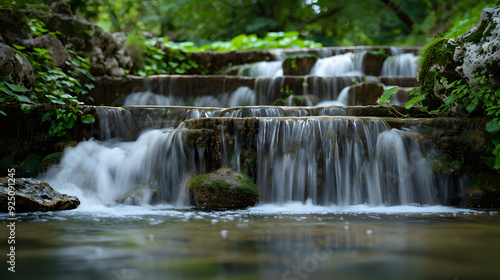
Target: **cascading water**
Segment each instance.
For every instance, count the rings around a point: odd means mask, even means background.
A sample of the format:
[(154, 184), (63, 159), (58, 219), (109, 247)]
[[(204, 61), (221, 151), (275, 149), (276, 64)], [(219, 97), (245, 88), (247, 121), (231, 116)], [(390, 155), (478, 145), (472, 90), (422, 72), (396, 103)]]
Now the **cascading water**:
[(433, 175), (428, 164), (421, 154), (419, 145), (400, 130), (390, 130), (384, 121), (375, 119), (369, 120), (346, 118), (335, 119), (329, 118), (308, 119), (260, 119), (259, 124), (258, 147), (257, 147), (258, 163), (257, 182), (261, 190), (261, 199), (265, 202), (282, 203), (293, 200), (302, 201), (310, 199), (315, 203), (325, 205), (335, 204), (340, 205), (366, 204), (373, 205), (405, 205), (413, 203), (422, 204), (428, 203), (436, 191)]
[(152, 107), (131, 106), (122, 108), (110, 107), (97, 107), (97, 111), (100, 133), (99, 140), (108, 140), (113, 139), (121, 141), (128, 141), (135, 140), (144, 131), (152, 129), (157, 129), (172, 128), (180, 122), (191, 119), (209, 117), (219, 113), (220, 109), (216, 108), (174, 107)]
[(185, 144), (186, 130), (179, 129), (168, 131), (154, 130), (143, 133), (135, 142), (119, 142), (113, 141), (101, 142), (92, 140), (81, 143), (75, 147), (66, 149), (60, 164), (54, 168), (50, 169), (45, 179), (49, 183), (70, 193), (76, 194), (88, 204), (114, 204), (118, 200), (129, 197), (142, 204), (149, 203), (152, 197), (157, 201), (183, 206), (188, 198), (183, 187), (190, 174), (205, 171), (195, 162), (203, 162), (203, 150), (187, 148)]
[(383, 64), (381, 72), (381, 76), (394, 77), (416, 77), (417, 65), (417, 59), (419, 58), (412, 53), (405, 53), (391, 56), (386, 59)]
[(270, 62), (259, 62), (251, 64), (245, 67), (240, 68), (238, 75), (243, 76), (249, 76), (253, 77), (262, 76), (283, 76), (282, 61), (274, 61)]
[(364, 56), (366, 52), (353, 53), (349, 53), (323, 58), (318, 59), (313, 67), (310, 72), (310, 76), (363, 76), (363, 62)]
[[(305, 202), (310, 199), (314, 204), (327, 205), (401, 205), (429, 203), (436, 192), (436, 184), (431, 168), (422, 154), (420, 145), (407, 132), (389, 128), (386, 122), (380, 119), (343, 117), (275, 118), (283, 115), (286, 110), (274, 108), (245, 108), (221, 113), (222, 116), (240, 117), (244, 115), (249, 118), (267, 116), (274, 118), (258, 118), (258, 132), (252, 136), (256, 140), (250, 140), (247, 134), (241, 141), (256, 141), (256, 182), (259, 186), (263, 203), (284, 203), (292, 201)], [(189, 201), (185, 185), (189, 176), (204, 173), (206, 169), (204, 156), (205, 146), (188, 146), (186, 136), (191, 131), (182, 123), (175, 129), (153, 130), (142, 133), (137, 140), (129, 142), (105, 141), (87, 141), (66, 150), (60, 165), (50, 170), (45, 180), (70, 194), (81, 195), (95, 202), (112, 203), (128, 197), (137, 203), (160, 202), (174, 204), (178, 206), (187, 206)], [(226, 131), (222, 125), (217, 133), (221, 138), (221, 167), (231, 167), (239, 172), (241, 167), (240, 159), (242, 152), (239, 132), (235, 127)], [(322, 115), (341, 115), (346, 113), (340, 108), (324, 108), (318, 112)], [(297, 114), (298, 110), (292, 110), (287, 115)], [(233, 141), (226, 137), (234, 137)], [(304, 110), (305, 115), (311, 114)]]
[(228, 93), (221, 93), (217, 95), (188, 96), (181, 97), (170, 94), (168, 95), (157, 94), (150, 91), (140, 92), (136, 92), (128, 95), (124, 102), (124, 106), (137, 105), (152, 105), (175, 106), (215, 107), (224, 107), (247, 106), (256, 105), (256, 99), (254, 91), (247, 87), (240, 87), (228, 95)]

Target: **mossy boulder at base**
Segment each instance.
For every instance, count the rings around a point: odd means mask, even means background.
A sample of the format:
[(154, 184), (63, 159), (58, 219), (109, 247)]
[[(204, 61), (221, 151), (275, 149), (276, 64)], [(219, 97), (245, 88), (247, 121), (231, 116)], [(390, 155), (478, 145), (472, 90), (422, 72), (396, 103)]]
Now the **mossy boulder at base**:
[(47, 183), (31, 178), (18, 178), (12, 179), (8, 177), (0, 177), (0, 212), (9, 213), (8, 207), (10, 202), (14, 201), (14, 200), (8, 198), (13, 195), (15, 199), (15, 213), (46, 211), (53, 211), (68, 210), (77, 208), (80, 203), (78, 198), (57, 192)]
[(260, 200), (260, 195), (257, 186), (240, 174), (227, 169), (220, 169), (214, 174), (205, 174), (194, 177), (190, 180), (188, 185), (189, 191), (193, 196), (197, 207), (204, 210), (214, 210), (218, 211), (223, 210), (246, 209), (248, 207), (253, 206)]

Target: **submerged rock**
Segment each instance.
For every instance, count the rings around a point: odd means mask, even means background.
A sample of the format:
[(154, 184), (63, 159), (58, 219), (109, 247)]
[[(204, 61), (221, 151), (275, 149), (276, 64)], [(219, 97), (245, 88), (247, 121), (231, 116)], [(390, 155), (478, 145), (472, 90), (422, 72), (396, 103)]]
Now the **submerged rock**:
[(260, 197), (259, 191), (256, 185), (243, 177), (243, 175), (234, 172), (228, 169), (219, 169), (216, 174), (206, 174), (197, 176), (190, 180), (188, 187), (191, 194), (193, 194), (197, 207), (206, 210), (218, 210), (245, 209), (250, 206), (254, 206), (259, 201)]
[[(9, 198), (12, 194), (15, 198), (15, 212), (17, 213), (43, 211), (55, 211), (75, 209), (80, 203), (78, 198), (57, 192), (47, 183), (31, 178), (19, 178), (11, 179), (7, 177), (2, 177), (0, 180), (0, 205), (2, 205), (0, 212), (8, 212)], [(9, 183), (12, 183), (14, 180), (14, 184), (9, 187)]]

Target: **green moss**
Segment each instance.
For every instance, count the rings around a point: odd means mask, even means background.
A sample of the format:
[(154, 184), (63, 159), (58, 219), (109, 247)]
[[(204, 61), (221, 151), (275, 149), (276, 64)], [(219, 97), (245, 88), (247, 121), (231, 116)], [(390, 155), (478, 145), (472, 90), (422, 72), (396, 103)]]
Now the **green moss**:
[(306, 53), (304, 54), (299, 54), (290, 56), (285, 59), (285, 61), (290, 60), (294, 60), (298, 59), (309, 58), (318, 59), (318, 56), (314, 54), (310, 54)]
[(194, 188), (198, 186), (207, 178), (209, 174), (202, 174), (204, 175), (199, 175), (195, 177), (195, 178), (190, 181), (188, 188), (190, 191)]
[(230, 186), (230, 184), (225, 181), (221, 179), (215, 179), (217, 180), (213, 180), (209, 185), (208, 183), (208, 188), (212, 190), (228, 189)]
[(469, 35), (466, 41), (466, 42), (470, 42), (476, 44), (478, 44), (481, 40), (484, 35), (486, 29), (488, 25), (487, 22), (483, 22), (476, 32), (472, 33), (474, 34)]
[(377, 51), (371, 51), (366, 54), (370, 54), (378, 57), (389, 57), (389, 56), (385, 51), (384, 49), (380, 49)]
[(253, 183), (249, 180), (240, 177), (239, 176), (238, 181), (241, 185), (240, 187), (236, 188), (236, 191), (241, 195), (245, 197), (251, 196), (256, 197), (258, 201), (260, 199), (260, 195), (258, 187)]

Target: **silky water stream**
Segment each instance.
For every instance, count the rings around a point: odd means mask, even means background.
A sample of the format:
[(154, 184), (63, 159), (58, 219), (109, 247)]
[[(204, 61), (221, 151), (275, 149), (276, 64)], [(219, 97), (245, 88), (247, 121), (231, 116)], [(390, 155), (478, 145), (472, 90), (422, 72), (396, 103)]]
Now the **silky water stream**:
[[(423, 140), (417, 128), (409, 126), (393, 130), (383, 118), (350, 117), (342, 107), (304, 108), (259, 106), (227, 109), (212, 107), (151, 107), (130, 106), (119, 108), (98, 108), (100, 140), (90, 140), (66, 149), (60, 165), (51, 168), (42, 178), (58, 191), (79, 197), (81, 204), (75, 211), (19, 214), (16, 226), (16, 274), (1, 270), (1, 279), (101, 279), (118, 280), (151, 279), (447, 279), (500, 279), (500, 214), (495, 210), (472, 210), (448, 206), (450, 192), (461, 188), (460, 182), (450, 183), (445, 176), (432, 170), (432, 160), (439, 156), (428, 140)], [(206, 212), (192, 208), (185, 185), (189, 177), (221, 167), (229, 167), (253, 177), (261, 192), (261, 203), (244, 211)], [(263, 100), (267, 89), (282, 81), (278, 73), (273, 77), (256, 79), (255, 92), (247, 88), (217, 97), (209, 96), (189, 101), (188, 105), (233, 107), (239, 105), (254, 105)], [(219, 166), (207, 166), (207, 146), (189, 144), (197, 120), (215, 120), (216, 126), (197, 128), (221, 137)], [(321, 77), (322, 65), (318, 64), (314, 71), (319, 71), (311, 87), (317, 87), (316, 95), (327, 94), (326, 100), (334, 100), (339, 94), (345, 77)], [(131, 95), (126, 104), (157, 104), (186, 105), (187, 100), (148, 93)], [(347, 64), (359, 60), (359, 56), (347, 55), (321, 60)], [(387, 64), (407, 63), (412, 57), (403, 54)], [(345, 69), (359, 76), (359, 62)], [(253, 128), (253, 134), (243, 133), (241, 127)]]
[[(136, 140), (125, 141), (114, 138), (103, 141), (90, 140), (67, 149), (60, 165), (50, 170), (43, 179), (59, 191), (79, 196), (82, 203), (77, 209), (63, 212), (20, 214), (17, 226), (17, 279), (330, 279), (495, 279), (499, 276), (500, 246), (500, 215), (494, 211), (479, 211), (442, 206), (444, 198), (439, 195), (432, 197), (442, 187), (439, 179), (431, 171), (422, 148), (411, 137), (413, 131), (390, 129), (382, 119), (323, 116), (304, 118), (287, 117), (284, 110), (277, 118), (262, 117), (256, 120), (259, 130), (256, 134), (258, 156), (256, 180), (263, 196), (261, 203), (246, 210), (222, 212), (204, 212), (191, 208), (184, 186), (186, 179), (192, 174), (204, 172), (203, 147), (187, 147), (184, 143), (188, 129), (185, 125), (144, 131)], [(161, 190), (161, 201), (151, 206), (149, 192), (140, 193), (135, 201), (117, 202), (126, 192), (145, 184)], [(199, 116), (224, 115), (224, 111), (209, 109), (186, 115), (186, 119)], [(267, 115), (278, 114), (260, 109), (243, 108), (246, 114)], [(234, 156), (239, 147), (227, 144), (222, 156)], [(234, 168), (237, 160), (225, 160)], [(234, 133), (234, 143), (242, 143)]]

